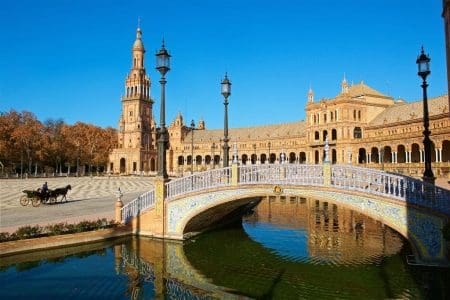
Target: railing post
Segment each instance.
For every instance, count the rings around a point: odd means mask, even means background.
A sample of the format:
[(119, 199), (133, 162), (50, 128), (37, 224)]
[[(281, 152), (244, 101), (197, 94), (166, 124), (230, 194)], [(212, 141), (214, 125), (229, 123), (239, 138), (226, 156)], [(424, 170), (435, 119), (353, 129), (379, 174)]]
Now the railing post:
[(323, 161), (323, 182), (324, 186), (331, 186), (331, 164), (329, 161), (325, 161), (324, 163)]
[(231, 168), (231, 185), (233, 186), (237, 186), (239, 182), (239, 168), (238, 163), (233, 161)]
[(116, 193), (117, 199), (117, 200), (115, 204), (115, 222), (117, 223), (121, 223), (125, 220), (122, 220), (122, 213), (121, 209), (122, 209), (124, 205), (123, 206), (122, 197), (123, 195), (120, 189), (120, 187)]
[(162, 217), (163, 217), (165, 200), (166, 196), (166, 183), (169, 181), (161, 176), (157, 176), (154, 180), (155, 188), (155, 208), (157, 216)]

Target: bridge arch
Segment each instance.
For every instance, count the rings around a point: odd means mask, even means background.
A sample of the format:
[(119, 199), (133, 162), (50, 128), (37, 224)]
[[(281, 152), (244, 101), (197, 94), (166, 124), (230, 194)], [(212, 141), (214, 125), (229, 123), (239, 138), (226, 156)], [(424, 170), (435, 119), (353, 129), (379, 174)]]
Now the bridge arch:
[[(424, 258), (445, 255), (444, 243), (440, 241), (441, 236), (437, 229), (441, 224), (441, 219), (430, 217), (426, 214), (412, 208), (392, 203), (387, 204), (380, 198), (374, 198), (359, 194), (336, 190), (332, 190), (316, 186), (308, 187), (287, 186), (281, 190), (284, 197), (301, 197), (312, 198), (341, 206), (341, 205), (363, 214), (388, 226), (395, 230), (410, 242), (412, 248), (417, 257)], [(169, 237), (176, 239), (185, 239), (221, 222), (224, 218), (229, 219), (243, 214), (245, 210), (256, 205), (263, 198), (274, 194), (274, 185), (261, 185), (257, 186), (249, 185), (230, 188), (223, 188), (219, 190), (196, 193), (187, 197), (182, 197), (169, 202), (167, 207), (169, 218), (167, 226)], [(412, 219), (423, 224), (410, 225)], [(428, 246), (423, 242), (427, 239), (432, 241)], [(423, 230), (427, 226), (427, 231)]]
[[(288, 197), (306, 197), (320, 199), (340, 205), (344, 205), (353, 210), (360, 212), (393, 228), (409, 240), (419, 257), (431, 261), (445, 258), (445, 245), (442, 241), (441, 229), (450, 211), (449, 199), (450, 191), (420, 181), (409, 177), (376, 170), (346, 165), (330, 165), (278, 164), (238, 166), (234, 163), (232, 167), (210, 170), (174, 180), (164, 184), (165, 188), (160, 185), (123, 207), (121, 215), (125, 223), (132, 217), (133, 229), (146, 234), (175, 239), (184, 239), (189, 232), (196, 233), (225, 217), (236, 215), (268, 195), (282, 195)], [(434, 194), (431, 202), (429, 194)]]

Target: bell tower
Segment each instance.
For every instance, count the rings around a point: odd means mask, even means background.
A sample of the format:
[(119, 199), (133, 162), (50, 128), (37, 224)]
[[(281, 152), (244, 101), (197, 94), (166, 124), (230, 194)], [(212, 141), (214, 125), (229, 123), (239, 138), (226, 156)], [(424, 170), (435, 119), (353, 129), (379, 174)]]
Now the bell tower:
[(131, 67), (130, 71), (125, 80), (125, 88), (124, 95), (121, 99), (122, 105), (122, 113), (119, 121), (118, 148), (114, 150), (110, 157), (111, 165), (111, 172), (130, 174), (151, 171), (152, 159), (153, 157), (153, 167), (155, 164), (156, 154), (154, 136), (153, 131), (157, 129), (152, 125), (153, 117), (152, 106), (154, 102), (151, 98), (150, 94), (151, 82), (147, 74), (144, 66), (145, 50), (142, 38), (142, 32), (139, 25), (136, 32), (136, 38), (132, 48)]

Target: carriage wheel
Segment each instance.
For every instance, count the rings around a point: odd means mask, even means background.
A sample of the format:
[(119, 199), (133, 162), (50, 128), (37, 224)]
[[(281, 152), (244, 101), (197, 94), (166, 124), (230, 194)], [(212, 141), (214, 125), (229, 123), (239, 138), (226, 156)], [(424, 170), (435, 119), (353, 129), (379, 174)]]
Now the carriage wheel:
[(23, 195), (20, 199), (20, 204), (23, 206), (27, 206), (29, 203), (29, 198), (27, 196)]
[(56, 197), (49, 197), (49, 200), (50, 204), (54, 204), (56, 201), (57, 200)]
[(40, 198), (36, 197), (35, 196), (32, 200), (32, 203), (33, 207), (38, 207), (41, 203), (41, 202)]

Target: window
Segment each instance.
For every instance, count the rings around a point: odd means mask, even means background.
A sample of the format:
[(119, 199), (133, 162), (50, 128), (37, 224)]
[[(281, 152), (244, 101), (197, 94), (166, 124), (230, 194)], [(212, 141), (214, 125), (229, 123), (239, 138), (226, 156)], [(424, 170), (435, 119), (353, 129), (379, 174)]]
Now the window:
[(354, 110), (353, 113), (353, 119), (356, 120), (356, 110)]
[(315, 131), (315, 140), (319, 140), (320, 139), (319, 134), (319, 132), (317, 131)]
[(361, 118), (361, 111), (358, 111), (358, 119), (360, 122)]
[(354, 130), (354, 138), (357, 139), (361, 139), (362, 137), (362, 131), (360, 127), (355, 127)]
[(129, 115), (132, 116), (133, 116), (133, 112), (131, 111), (129, 111)]

